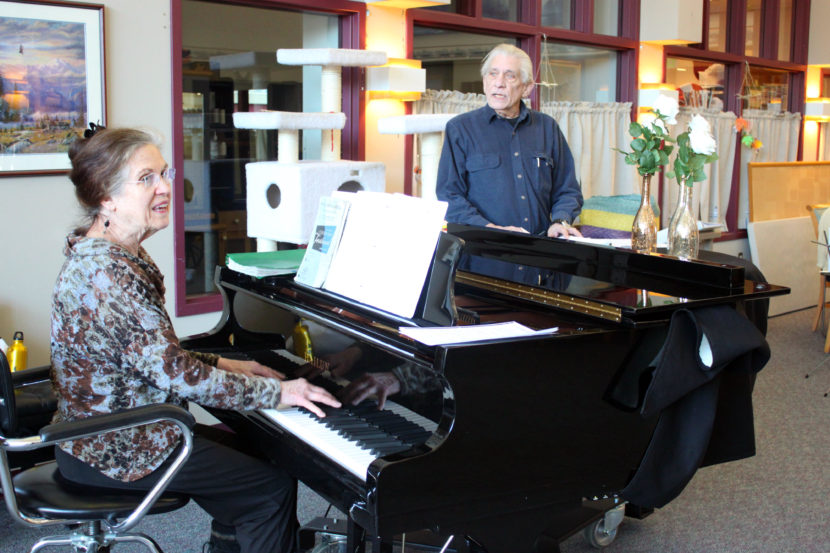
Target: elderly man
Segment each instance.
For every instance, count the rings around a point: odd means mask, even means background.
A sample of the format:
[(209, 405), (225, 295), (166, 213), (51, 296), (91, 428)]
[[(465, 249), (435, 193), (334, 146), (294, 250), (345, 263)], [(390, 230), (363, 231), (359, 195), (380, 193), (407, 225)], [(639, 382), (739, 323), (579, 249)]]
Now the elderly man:
[(571, 224), (580, 211), (583, 200), (579, 184), (576, 179), (572, 154), (555, 120), (549, 116), (527, 108), (521, 100), (528, 97), (534, 85), (531, 60), (525, 52), (509, 44), (501, 44), (492, 49), (482, 62), (481, 72), (487, 105), (474, 111), (458, 115), (447, 123), (445, 140), (438, 170), (437, 197), (449, 203), (446, 221), (558, 237), (581, 234)]

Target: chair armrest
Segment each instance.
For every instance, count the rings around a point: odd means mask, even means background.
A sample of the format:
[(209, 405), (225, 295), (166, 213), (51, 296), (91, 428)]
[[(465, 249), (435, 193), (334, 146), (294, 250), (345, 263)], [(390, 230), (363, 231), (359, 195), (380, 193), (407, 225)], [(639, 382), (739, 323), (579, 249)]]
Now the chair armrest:
[[(66, 421), (46, 426), (41, 430), (40, 435), (17, 439), (0, 439), (0, 446), (9, 451), (23, 451), (40, 448), (61, 442), (156, 422), (167, 421), (176, 424), (182, 432), (182, 445), (173, 453), (172, 460), (158, 480), (131, 514), (118, 523), (106, 522), (110, 530), (115, 533), (126, 532), (135, 526), (164, 492), (169, 484), (187, 460), (193, 449), (193, 437), (192, 428), (195, 424), (195, 418), (186, 410), (174, 404), (159, 404), (139, 407), (112, 414), (98, 415), (74, 421)], [(0, 452), (0, 477), (3, 481), (3, 489), (13, 489), (12, 479), (7, 466), (4, 452)], [(20, 515), (17, 507), (16, 500), (12, 495), (5, 499), (11, 513), (18, 513), (18, 519), (25, 524), (36, 526), (44, 522)], [(49, 524), (71, 524), (79, 521), (63, 520), (52, 520)]]
[(170, 404), (158, 404), (140, 407), (116, 413), (93, 416), (72, 421), (65, 421), (49, 425), (41, 429), (40, 437), (43, 442), (56, 442), (72, 440), (122, 429), (165, 420), (178, 423), (188, 429), (192, 429), (195, 424), (195, 420), (191, 413), (181, 407)]
[(15, 388), (26, 385), (50, 380), (51, 365), (43, 365), (45, 366), (35, 367), (23, 370), (11, 372), (12, 382)]

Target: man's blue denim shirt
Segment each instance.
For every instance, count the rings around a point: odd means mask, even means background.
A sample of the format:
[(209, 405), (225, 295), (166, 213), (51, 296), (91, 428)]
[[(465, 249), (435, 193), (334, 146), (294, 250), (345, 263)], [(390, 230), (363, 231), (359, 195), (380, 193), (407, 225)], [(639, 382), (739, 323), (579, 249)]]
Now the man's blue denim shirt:
[(553, 220), (563, 219), (571, 223), (579, 213), (583, 202), (580, 186), (576, 178), (572, 154), (555, 120), (549, 116), (529, 109), (522, 102), (518, 118), (512, 120), (499, 117), (493, 109), (487, 106), (456, 116), (447, 123), (445, 139), (438, 170), (437, 197), (449, 203), (446, 218), (448, 222), (485, 226), (489, 223), (522, 227), (533, 234), (544, 234)]

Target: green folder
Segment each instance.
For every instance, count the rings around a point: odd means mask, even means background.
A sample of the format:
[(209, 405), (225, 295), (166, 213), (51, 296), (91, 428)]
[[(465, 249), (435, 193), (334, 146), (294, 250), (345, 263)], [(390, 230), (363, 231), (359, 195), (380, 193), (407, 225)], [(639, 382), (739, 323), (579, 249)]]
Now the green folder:
[(290, 274), (296, 273), (306, 252), (305, 248), (262, 252), (233, 253), (226, 256), (226, 266), (230, 269), (256, 277)]

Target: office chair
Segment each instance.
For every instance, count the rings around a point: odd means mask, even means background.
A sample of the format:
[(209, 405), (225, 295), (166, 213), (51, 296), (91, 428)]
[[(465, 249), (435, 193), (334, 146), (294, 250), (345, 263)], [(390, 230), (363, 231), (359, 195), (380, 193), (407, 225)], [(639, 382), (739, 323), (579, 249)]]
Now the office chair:
[[(47, 365), (18, 371), (11, 373), (12, 385), (14, 386), (15, 400), (14, 421), (11, 427), (16, 428), (14, 436), (22, 436), (35, 434), (43, 427), (49, 424), (57, 408), (57, 400), (52, 388), (50, 377), (51, 366)], [(12, 475), (19, 471), (53, 459), (55, 454), (51, 448), (43, 448), (36, 450), (9, 454), (8, 459)]]
[[(6, 357), (0, 354), (0, 480), (7, 509), (15, 521), (31, 527), (66, 525), (71, 533), (41, 538), (32, 547), (29, 553), (35, 553), (45, 547), (68, 545), (77, 553), (107, 553), (116, 543), (135, 542), (142, 544), (154, 553), (164, 553), (150, 536), (129, 532), (145, 515), (169, 512), (185, 506), (190, 498), (185, 494), (164, 491), (190, 455), (193, 445), (191, 429), (195, 422), (191, 414), (180, 407), (168, 404), (145, 406), (112, 414), (94, 416), (75, 421), (58, 423), (43, 427), (37, 435), (19, 437), (14, 386)], [(173, 461), (155, 486), (149, 491), (97, 488), (74, 484), (62, 478), (55, 462), (51, 461), (25, 470), (12, 477), (7, 454), (44, 448), (52, 449), (57, 443), (167, 420), (177, 425), (183, 434), (183, 445)]]

